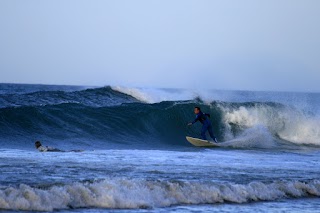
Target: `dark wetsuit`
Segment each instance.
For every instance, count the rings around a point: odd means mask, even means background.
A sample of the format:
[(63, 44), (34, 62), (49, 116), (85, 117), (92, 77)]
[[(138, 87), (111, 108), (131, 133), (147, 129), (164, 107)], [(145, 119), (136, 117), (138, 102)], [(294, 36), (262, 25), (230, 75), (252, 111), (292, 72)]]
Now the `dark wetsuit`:
[(211, 138), (215, 141), (216, 141), (216, 139), (213, 133), (213, 130), (211, 122), (208, 117), (207, 115), (200, 111), (196, 116), (195, 120), (191, 123), (193, 124), (199, 121), (203, 124), (201, 131), (201, 136), (203, 140), (207, 140), (206, 135), (206, 131), (208, 131), (210, 135)]

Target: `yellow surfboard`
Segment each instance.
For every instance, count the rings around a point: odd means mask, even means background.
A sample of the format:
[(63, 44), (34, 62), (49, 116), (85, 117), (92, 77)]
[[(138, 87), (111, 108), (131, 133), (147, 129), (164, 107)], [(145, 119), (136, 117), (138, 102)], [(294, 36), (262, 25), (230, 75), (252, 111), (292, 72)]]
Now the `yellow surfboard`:
[(200, 139), (187, 136), (186, 138), (188, 142), (189, 142), (193, 145), (199, 147), (219, 147), (219, 144), (215, 143), (216, 142), (211, 142), (207, 140), (204, 140)]

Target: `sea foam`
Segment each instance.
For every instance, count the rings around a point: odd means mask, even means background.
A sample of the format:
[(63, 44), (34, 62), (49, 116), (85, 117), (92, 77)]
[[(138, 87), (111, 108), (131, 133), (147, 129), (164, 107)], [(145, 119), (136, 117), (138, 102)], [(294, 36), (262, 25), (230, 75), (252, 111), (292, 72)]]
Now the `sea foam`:
[(182, 205), (211, 204), (228, 202), (235, 203), (243, 203), (257, 201), (271, 201), (286, 198), (300, 198), (312, 196), (320, 196), (320, 180), (302, 181), (276, 181), (271, 183), (255, 182), (251, 182), (247, 184), (240, 184), (205, 182), (177, 181), (151, 181), (143, 179), (123, 179), (108, 179), (101, 181), (90, 183), (75, 183), (67, 185), (59, 185), (48, 187), (34, 187), (22, 184), (16, 187), (9, 187), (0, 189), (0, 209), (38, 211), (50, 211), (62, 209), (79, 208), (101, 208), (124, 209), (131, 209), (161, 207), (166, 207), (174, 205)]

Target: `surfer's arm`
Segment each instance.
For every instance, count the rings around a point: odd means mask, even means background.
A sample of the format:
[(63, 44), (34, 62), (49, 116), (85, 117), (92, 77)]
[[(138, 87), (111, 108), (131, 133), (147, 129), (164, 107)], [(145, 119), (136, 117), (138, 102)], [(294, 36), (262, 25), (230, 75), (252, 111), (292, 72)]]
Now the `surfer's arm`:
[(50, 152), (64, 152), (62, 150), (52, 147), (47, 147), (47, 151)]
[(41, 146), (37, 148), (40, 152), (47, 152), (48, 150), (48, 148), (44, 146)]
[(190, 123), (187, 125), (192, 125), (198, 121), (199, 119), (199, 115), (197, 115), (195, 119)]

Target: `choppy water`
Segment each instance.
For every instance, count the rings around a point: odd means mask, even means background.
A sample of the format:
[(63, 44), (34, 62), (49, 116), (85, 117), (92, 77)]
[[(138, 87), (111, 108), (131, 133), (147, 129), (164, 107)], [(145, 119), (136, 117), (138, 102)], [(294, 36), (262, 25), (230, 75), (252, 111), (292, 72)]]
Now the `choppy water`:
[[(211, 91), (213, 97), (209, 98), (210, 90), (203, 95), (185, 90), (159, 90), (111, 88), (111, 87), (86, 89), (80, 87), (16, 85), (0, 85), (0, 209), (18, 211), (104, 212), (263, 212), (319, 212), (320, 182), (320, 146), (319, 94), (238, 92)], [(193, 119), (192, 110), (195, 105), (200, 105), (206, 112), (210, 112), (215, 131), (220, 141), (224, 141), (219, 149), (207, 149), (193, 147), (184, 139), (185, 135), (199, 136), (200, 124), (188, 129), (185, 124)], [(34, 140), (40, 140), (45, 144), (66, 150), (82, 148), (85, 152), (41, 153), (34, 149)]]

